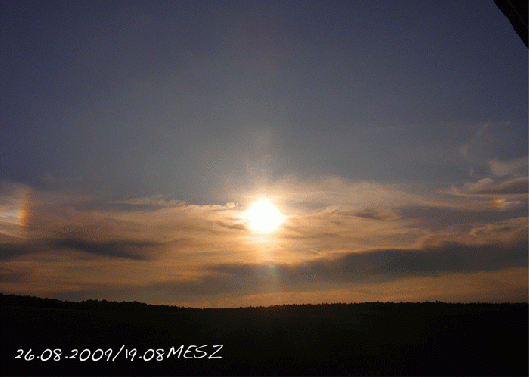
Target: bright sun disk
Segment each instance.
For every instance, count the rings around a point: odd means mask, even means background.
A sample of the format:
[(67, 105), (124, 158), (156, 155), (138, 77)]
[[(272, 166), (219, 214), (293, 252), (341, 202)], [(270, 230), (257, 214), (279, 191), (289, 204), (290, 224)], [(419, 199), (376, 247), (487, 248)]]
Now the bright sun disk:
[(276, 229), (279, 224), (280, 224), (282, 217), (278, 210), (272, 205), (266, 201), (261, 199), (249, 208), (249, 209), (246, 213), (246, 217), (249, 221), (252, 229), (256, 231), (263, 232), (269, 232)]

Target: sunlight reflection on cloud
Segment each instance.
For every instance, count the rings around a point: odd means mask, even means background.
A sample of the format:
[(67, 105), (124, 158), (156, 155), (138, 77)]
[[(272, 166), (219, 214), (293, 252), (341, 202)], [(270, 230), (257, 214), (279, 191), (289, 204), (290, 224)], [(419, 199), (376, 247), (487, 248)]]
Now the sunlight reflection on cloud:
[[(504, 208), (484, 210), (482, 202), (499, 199), (477, 195), (454, 195), (448, 190), (432, 194), (432, 190), (350, 181), (329, 177), (305, 181), (291, 177), (270, 184), (266, 192), (286, 216), (283, 224), (272, 234), (259, 234), (252, 231), (243, 220), (253, 192), (241, 193), (241, 204), (235, 202), (199, 205), (157, 196), (113, 201), (58, 193), (36, 192), (32, 195), (31, 217), (27, 229), (31, 237), (17, 241), (4, 237), (0, 244), (6, 279), (0, 286), (13, 292), (13, 278), (18, 279), (17, 293), (25, 286), (29, 293), (38, 284), (45, 284), (56, 292), (82, 290), (96, 292), (101, 287), (134, 286), (136, 291), (151, 286), (166, 290), (155, 295), (165, 302), (170, 292), (191, 295), (221, 294), (226, 297), (266, 293), (284, 297), (284, 289), (293, 291), (314, 290), (318, 284), (325, 286), (334, 282), (352, 282), (360, 279), (402, 279), (412, 273), (430, 274), (438, 270), (443, 273), (492, 268), (493, 255), (503, 258), (506, 268), (519, 264), (519, 248), (527, 237), (527, 217), (523, 212), (525, 204), (509, 196), (492, 204)], [(1, 198), (5, 219), (1, 228), (5, 235), (8, 222), (16, 223), (25, 197), (22, 191), (3, 191)], [(449, 263), (448, 250), (464, 264), (458, 267)], [(480, 252), (484, 253), (479, 260), (472, 259)]]

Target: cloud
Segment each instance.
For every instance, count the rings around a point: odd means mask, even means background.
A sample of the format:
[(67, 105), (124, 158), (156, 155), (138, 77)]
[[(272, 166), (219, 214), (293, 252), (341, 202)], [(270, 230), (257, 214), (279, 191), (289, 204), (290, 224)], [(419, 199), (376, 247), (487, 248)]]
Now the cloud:
[[(469, 233), (463, 233), (458, 237), (450, 236), (425, 239), (419, 249), (375, 249), (358, 252), (343, 253), (336, 257), (324, 257), (304, 262), (291, 264), (267, 262), (254, 264), (250, 263), (224, 264), (213, 265), (207, 268), (208, 274), (192, 282), (172, 283), (161, 283), (163, 287), (170, 286), (174, 295), (232, 295), (238, 292), (242, 294), (258, 294), (275, 290), (286, 291), (317, 289), (317, 285), (394, 281), (420, 276), (454, 273), (472, 273), (482, 271), (496, 271), (512, 268), (527, 268), (527, 217), (473, 228)], [(482, 234), (487, 234), (486, 238), (482, 238)]]
[(63, 249), (72, 249), (92, 254), (114, 258), (127, 258), (135, 260), (148, 260), (153, 258), (153, 248), (161, 244), (150, 242), (139, 242), (122, 240), (110, 242), (92, 242), (79, 239), (65, 238), (67, 239), (51, 240), (47, 242), (48, 246), (52, 248)]
[(360, 210), (353, 213), (353, 215), (362, 218), (366, 219), (379, 220), (381, 221), (386, 220), (392, 220), (396, 219), (397, 215), (393, 211), (389, 210), (383, 210), (371, 208), (364, 208)]
[[(0, 283), (15, 283), (22, 282), (24, 277), (25, 277), (26, 273), (22, 271), (18, 271), (7, 268), (0, 267)], [(1, 248), (0, 250), (0, 254), (2, 252)]]
[[(219, 280), (203, 280), (204, 286), (193, 283), (167, 282), (137, 286), (132, 290), (128, 287), (116, 286), (79, 289), (48, 294), (48, 297), (76, 301), (94, 298), (121, 301), (136, 301), (144, 296), (148, 302), (189, 307), (226, 307), (267, 306), (287, 303), (294, 304), (345, 302), (371, 302), (376, 301), (409, 302), (438, 300), (448, 302), (527, 302), (527, 268), (517, 267), (500, 270), (416, 275), (405, 276), (398, 280), (360, 279), (356, 282), (345, 282), (330, 284), (324, 282), (305, 287), (296, 286), (291, 289), (284, 286), (272, 285), (266, 286), (261, 280), (260, 289), (242, 289), (238, 291), (233, 289), (234, 283), (229, 284), (228, 275), (224, 279), (225, 285), (214, 285)], [(203, 288), (208, 287), (209, 291)]]
[(460, 154), (470, 163), (481, 165), (494, 158), (494, 156), (500, 155), (507, 150), (508, 146), (512, 146), (514, 140), (512, 139), (513, 135), (505, 131), (507, 130), (510, 122), (488, 122), (483, 124), (477, 124), (472, 127), (475, 130), (472, 134), (459, 148)]
[(527, 302), (527, 268), (511, 268), (498, 271), (481, 271), (469, 273), (456, 273), (432, 274), (406, 277), (399, 280), (392, 280), (383, 282), (371, 281), (363, 281), (356, 283), (325, 286), (320, 289), (304, 289), (257, 294), (249, 294), (233, 299), (229, 298), (219, 301), (208, 298), (187, 303), (188, 306), (197, 306), (210, 307), (214, 305), (218, 306), (222, 304), (234, 307), (241, 306), (242, 301), (244, 305), (265, 306), (286, 302), (297, 304), (315, 303), (352, 302), (370, 302), (374, 301), (389, 302), (402, 302), (433, 301), (438, 300), (446, 302)]
[(262, 235), (253, 233), (244, 223), (244, 211), (261, 193), (254, 191), (240, 192), (241, 203), (193, 205), (166, 197), (109, 200), (38, 191), (32, 194), (29, 214), (23, 237), (2, 232), (7, 226), (0, 224), (0, 257), (7, 272), (0, 286), (9, 291), (61, 294), (90, 298), (91, 293), (110, 299), (129, 299), (157, 302), (212, 300), (218, 303), (246, 296), (321, 291), (352, 285), (396, 283), (419, 276), (436, 276), (446, 274), (465, 274), (527, 267), (527, 220), (526, 205), (517, 193), (506, 197), (505, 209), (498, 212), (493, 201), (499, 197), (482, 193), (497, 183), (484, 180), (479, 186), (466, 185), (459, 188), (465, 195), (432, 190), (420, 185), (403, 186), (358, 182), (332, 177), (305, 180), (288, 177), (268, 185), (265, 195), (283, 212), (284, 221), (278, 232)]
[(492, 174), (497, 177), (500, 177), (516, 175), (527, 175), (528, 157), (524, 157), (505, 161), (504, 162), (494, 159), (488, 161)]
[[(489, 123), (474, 126), (475, 130), (472, 135), (467, 141), (460, 145), (459, 153), (470, 172), (471, 177), (481, 178), (491, 174), (494, 177), (508, 177), (527, 176), (527, 170), (528, 156), (520, 157), (520, 155), (527, 153), (527, 119), (516, 130), (512, 129), (508, 122)], [(498, 156), (507, 156), (506, 160), (499, 160)]]
[(34, 252), (33, 248), (28, 247), (28, 245), (24, 245), (15, 243), (4, 243), (0, 245), (0, 260), (7, 260), (19, 257), (20, 256)]
[[(358, 253), (349, 253), (333, 260), (322, 259), (294, 265), (266, 263), (256, 264), (223, 264), (210, 267), (208, 275), (200, 279), (183, 282), (162, 282), (137, 288), (154, 295), (170, 297), (176, 300), (190, 301), (210, 300), (221, 302), (237, 297), (240, 304), (242, 296), (283, 296), (287, 294), (295, 298), (298, 292), (320, 292), (341, 287), (356, 286), (356, 293), (369, 286), (371, 291), (366, 297), (372, 300), (382, 294), (381, 286), (391, 287), (400, 286), (400, 293), (393, 293), (402, 298), (407, 289), (401, 283), (413, 279), (430, 277), (434, 278), (458, 273), (459, 284), (465, 284), (465, 276), (469, 274), (527, 268), (527, 241), (518, 244), (505, 247), (498, 245), (465, 245), (457, 243), (446, 244), (441, 247), (432, 247), (419, 250), (375, 250)], [(322, 293), (319, 301), (327, 302), (326, 295)], [(480, 287), (474, 287), (474, 295)], [(449, 298), (449, 292), (443, 292)], [(406, 297), (412, 300), (417, 297)]]
[(528, 177), (520, 177), (500, 182), (496, 182), (490, 178), (485, 178), (476, 182), (464, 184), (463, 188), (455, 189), (453, 191), (454, 193), (459, 195), (478, 194), (528, 194)]
[(528, 234), (528, 217), (521, 217), (519, 218), (514, 218), (495, 223), (490, 223), (482, 225), (476, 226), (468, 232), (468, 236), (473, 237), (471, 242), (475, 243), (477, 242), (484, 243), (496, 243), (511, 244), (520, 241), (527, 240)]
[[(431, 232), (435, 232), (444, 231), (448, 229), (452, 231), (456, 229), (470, 229), (477, 223), (493, 223), (498, 221), (502, 221), (517, 217), (527, 216), (527, 209), (518, 202), (499, 202), (496, 200), (484, 202), (482, 200), (475, 203), (474, 208), (434, 206), (431, 205), (423, 206), (416, 205), (412, 206), (404, 206), (397, 209), (399, 215), (401, 220), (408, 222), (408, 226), (416, 226)], [(501, 210), (500, 206), (504, 206), (505, 211)]]
[(246, 228), (244, 224), (231, 224), (220, 221), (217, 221), (217, 224), (221, 226), (230, 229), (243, 230), (247, 229)]

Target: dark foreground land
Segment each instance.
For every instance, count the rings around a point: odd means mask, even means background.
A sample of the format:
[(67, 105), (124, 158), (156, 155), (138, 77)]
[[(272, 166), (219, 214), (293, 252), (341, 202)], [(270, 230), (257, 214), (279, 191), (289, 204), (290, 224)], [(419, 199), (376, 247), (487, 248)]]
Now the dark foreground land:
[(528, 375), (528, 304), (373, 303), (275, 306), (262, 308), (218, 309), (198, 309), (148, 305), (140, 303), (118, 303), (92, 300), (76, 303), (22, 296), (1, 295), (2, 331), (2, 367), (4, 374), (29, 375), (379, 375)]

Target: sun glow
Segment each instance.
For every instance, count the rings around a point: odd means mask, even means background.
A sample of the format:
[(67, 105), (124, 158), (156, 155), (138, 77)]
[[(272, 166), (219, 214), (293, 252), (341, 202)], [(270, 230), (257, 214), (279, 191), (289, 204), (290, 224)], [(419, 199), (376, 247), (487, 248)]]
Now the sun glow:
[(260, 199), (247, 210), (245, 218), (249, 220), (251, 228), (255, 231), (262, 232), (270, 232), (277, 229), (282, 220), (282, 217), (279, 211), (272, 205), (264, 199)]

